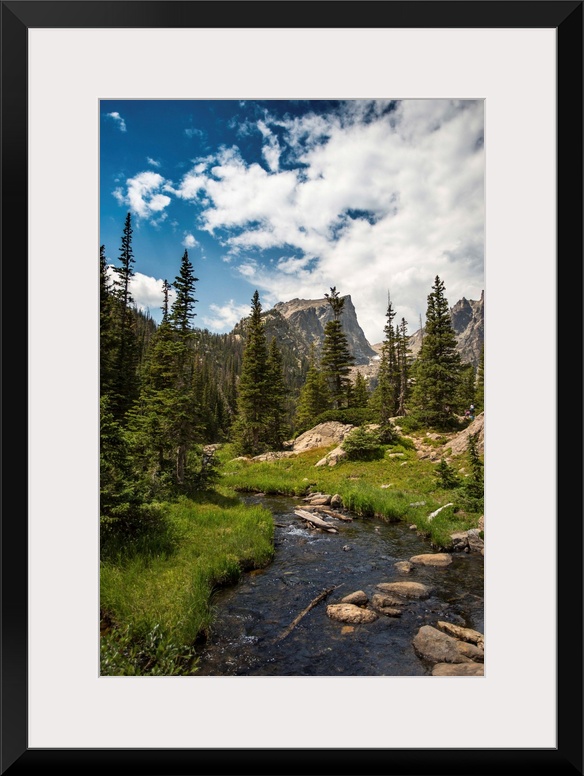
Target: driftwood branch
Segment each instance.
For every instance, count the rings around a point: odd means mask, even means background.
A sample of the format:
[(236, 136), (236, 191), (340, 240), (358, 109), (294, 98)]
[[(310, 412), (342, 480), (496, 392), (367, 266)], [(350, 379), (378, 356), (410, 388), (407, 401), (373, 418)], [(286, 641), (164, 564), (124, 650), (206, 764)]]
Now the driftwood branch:
[(336, 585), (323, 591), (311, 601), (309, 605), (304, 609), (300, 613), (280, 635), (276, 640), (276, 642), (280, 641), (287, 637), (289, 634), (309, 611), (328, 596), (328, 595), (340, 585)]
[(328, 515), (329, 516), (342, 521), (352, 521), (353, 517), (346, 516), (338, 512), (327, 507), (316, 506), (314, 507), (307, 507), (307, 509)]
[(328, 523), (317, 516), (306, 511), (301, 509), (293, 510), (297, 516), (317, 527), (325, 530), (332, 533), (338, 533), (338, 529), (334, 528)]

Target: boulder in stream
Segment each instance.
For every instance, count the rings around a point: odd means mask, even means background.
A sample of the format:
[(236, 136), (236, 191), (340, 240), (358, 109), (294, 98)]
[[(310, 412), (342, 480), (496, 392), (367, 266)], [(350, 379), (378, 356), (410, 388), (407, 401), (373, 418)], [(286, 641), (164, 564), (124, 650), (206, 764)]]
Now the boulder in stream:
[(411, 572), (413, 568), (413, 564), (408, 561), (399, 561), (394, 564), (396, 569), (401, 573), (406, 574)]
[(412, 643), (416, 654), (423, 659), (433, 663), (455, 663), (482, 662), (482, 650), (470, 643), (461, 641), (429, 625), (421, 626)]
[(459, 626), (446, 621), (437, 621), (437, 628), (451, 636), (460, 640), (472, 643), (484, 650), (484, 635), (475, 630)]
[(452, 558), (450, 554), (444, 553), (430, 553), (428, 554), (423, 554), (414, 556), (410, 558), (410, 563), (436, 567), (444, 567), (452, 563)]
[(341, 603), (350, 604), (354, 604), (358, 606), (365, 606), (368, 602), (368, 597), (364, 591), (360, 590), (350, 594), (346, 596), (341, 599)]
[(431, 592), (431, 588), (421, 583), (404, 581), (402, 582), (380, 583), (375, 586), (383, 592), (391, 594), (391, 593), (408, 598), (422, 599), (430, 597)]
[(374, 611), (366, 609), (351, 603), (342, 603), (336, 604), (328, 605), (326, 611), (328, 616), (332, 619), (342, 622), (354, 624), (366, 623), (370, 623), (378, 619), (378, 615)]

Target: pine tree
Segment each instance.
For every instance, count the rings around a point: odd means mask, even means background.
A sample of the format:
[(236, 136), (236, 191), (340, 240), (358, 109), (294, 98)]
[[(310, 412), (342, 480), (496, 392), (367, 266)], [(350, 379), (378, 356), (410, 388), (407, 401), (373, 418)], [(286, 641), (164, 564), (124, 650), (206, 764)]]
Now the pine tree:
[(176, 297), (169, 311), (169, 292), (171, 287), (166, 278), (163, 283), (162, 321), (152, 340), (144, 369), (140, 398), (132, 415), (132, 424), (138, 456), (155, 492), (173, 490), (177, 492), (190, 493), (201, 485), (198, 469), (201, 460), (198, 448), (200, 437), (200, 406), (197, 400), (194, 343), (194, 333), (190, 321), (194, 316), (194, 285), (196, 280), (186, 250), (182, 258), (180, 272), (173, 285), (177, 290)]
[(238, 388), (238, 415), (233, 428), (234, 440), (238, 449), (244, 454), (258, 454), (267, 448), (266, 433), (269, 415), (267, 361), (268, 357), (264, 324), (261, 314), (262, 309), (257, 289), (252, 296), (251, 312), (246, 329), (246, 340)]
[(317, 366), (314, 346), (311, 346), (308, 369), (304, 385), (301, 389), (298, 401), (295, 419), (295, 426), (297, 430), (304, 431), (312, 427), (319, 415), (331, 407), (331, 399), (326, 378)]
[(353, 386), (351, 403), (350, 406), (357, 408), (365, 408), (368, 406), (369, 398), (369, 392), (367, 386), (367, 382), (361, 372), (358, 372), (355, 379)]
[(175, 350), (177, 358), (175, 384), (175, 397), (173, 409), (173, 420), (176, 448), (176, 483), (181, 486), (185, 484), (188, 454), (198, 435), (199, 427), (197, 415), (197, 406), (194, 385), (194, 355), (193, 350), (195, 334), (192, 325), (195, 304), (198, 300), (194, 298), (195, 284), (198, 280), (193, 273), (193, 268), (186, 249), (182, 257), (179, 273), (172, 284), (177, 293), (169, 314), (169, 321), (174, 334)]
[(321, 357), (321, 367), (328, 383), (334, 410), (347, 405), (347, 389), (350, 383), (349, 372), (354, 359), (350, 352), (346, 336), (343, 331), (340, 319), (346, 298), (340, 297), (336, 287), (330, 287), (331, 295), (325, 293), (325, 297), (329, 303), (333, 312), (333, 319), (327, 322), (324, 329), (324, 338)]
[(387, 443), (395, 436), (390, 419), (398, 414), (400, 403), (401, 378), (399, 360), (399, 339), (393, 325), (395, 312), (388, 293), (388, 303), (386, 313), (386, 322), (384, 328), (385, 337), (382, 347), (377, 386), (372, 401), (372, 405), (377, 412), (381, 438)]
[(114, 325), (116, 352), (112, 358), (115, 376), (113, 381), (111, 406), (114, 417), (119, 420), (123, 419), (137, 397), (139, 384), (137, 373), (139, 357), (137, 335), (137, 317), (130, 289), (131, 280), (134, 275), (133, 267), (135, 262), (132, 246), (132, 234), (131, 213), (127, 213), (122, 234), (119, 260), (120, 266), (114, 266), (115, 279), (113, 293), (116, 305), (116, 320)]
[(415, 371), (415, 382), (412, 394), (413, 413), (418, 421), (423, 425), (445, 430), (453, 425), (455, 409), (459, 390), (461, 365), (460, 356), (456, 348), (456, 338), (452, 323), (443, 281), (436, 275), (432, 291), (427, 298), (426, 326), (424, 340), (417, 359)]
[(176, 291), (176, 297), (172, 306), (171, 319), (173, 328), (184, 336), (188, 334), (192, 334), (192, 320), (195, 316), (194, 307), (197, 301), (193, 296), (195, 289), (195, 284), (198, 280), (193, 273), (193, 266), (189, 258), (187, 249), (185, 250), (181, 260), (179, 275), (177, 276), (172, 284)]
[(409, 395), (410, 372), (411, 362), (411, 354), (408, 343), (407, 326), (407, 321), (403, 317), (396, 331), (398, 360), (399, 382), (399, 390), (397, 416), (404, 416), (406, 413), (406, 408)]
[(279, 349), (275, 338), (271, 338), (266, 365), (267, 370), (268, 402), (268, 411), (266, 435), (266, 440), (271, 449), (280, 449), (288, 431), (285, 420), (286, 416), (286, 401), (287, 391), (284, 381), (282, 362), (282, 355)]

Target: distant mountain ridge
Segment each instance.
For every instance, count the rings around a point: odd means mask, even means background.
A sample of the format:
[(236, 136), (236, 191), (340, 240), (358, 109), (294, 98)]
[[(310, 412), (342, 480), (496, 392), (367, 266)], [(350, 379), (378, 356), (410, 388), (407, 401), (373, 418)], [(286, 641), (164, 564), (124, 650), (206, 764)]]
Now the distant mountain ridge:
[[(318, 358), (324, 339), (324, 327), (334, 317), (327, 298), (309, 300), (296, 298), (286, 302), (279, 302), (262, 314), (268, 339), (275, 337), (279, 345), (298, 360), (298, 365), (308, 358), (313, 344)], [(484, 291), (479, 300), (468, 300), (464, 297), (450, 309), (452, 323), (457, 339), (457, 346), (463, 361), (472, 363), (476, 368), (479, 362), (484, 339)], [(346, 295), (341, 320), (350, 350), (355, 359), (354, 372), (359, 371), (370, 377), (376, 377), (382, 343), (370, 345), (358, 322), (357, 313), (350, 295)], [(422, 329), (409, 336), (409, 347), (414, 358), (419, 352), (422, 341)], [(232, 334), (244, 336), (245, 317), (233, 329)]]

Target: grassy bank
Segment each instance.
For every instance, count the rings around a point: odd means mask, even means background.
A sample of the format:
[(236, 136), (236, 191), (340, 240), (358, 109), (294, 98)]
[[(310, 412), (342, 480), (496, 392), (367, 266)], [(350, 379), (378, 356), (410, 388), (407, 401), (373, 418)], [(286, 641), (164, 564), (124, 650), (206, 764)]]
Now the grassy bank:
[[(482, 512), (468, 502), (462, 489), (452, 490), (441, 487), (435, 464), (427, 460), (419, 460), (415, 450), (399, 445), (386, 447), (382, 459), (370, 461), (342, 461), (331, 467), (314, 465), (332, 448), (320, 448), (288, 458), (267, 462), (234, 459), (229, 445), (220, 451), (222, 466), (222, 485), (237, 491), (259, 492), (300, 496), (317, 491), (340, 495), (344, 507), (362, 516), (369, 516), (392, 521), (403, 521), (416, 526), (437, 548), (446, 549), (451, 545), (450, 533), (476, 527)], [(453, 467), (463, 481), (469, 464), (462, 455)], [(439, 508), (452, 502), (452, 506), (444, 509), (430, 521), (428, 516)]]
[(243, 569), (266, 566), (273, 554), (273, 520), (270, 512), (260, 507), (246, 507), (236, 497), (217, 494), (207, 494), (198, 501), (183, 499), (177, 503), (160, 505), (162, 518), (158, 528), (133, 542), (110, 539), (103, 545), (100, 575), (100, 601), (102, 617), (101, 675), (170, 675), (196, 672), (193, 646), (197, 638), (205, 634), (213, 617), (210, 601), (213, 590), (220, 585), (236, 581)]

